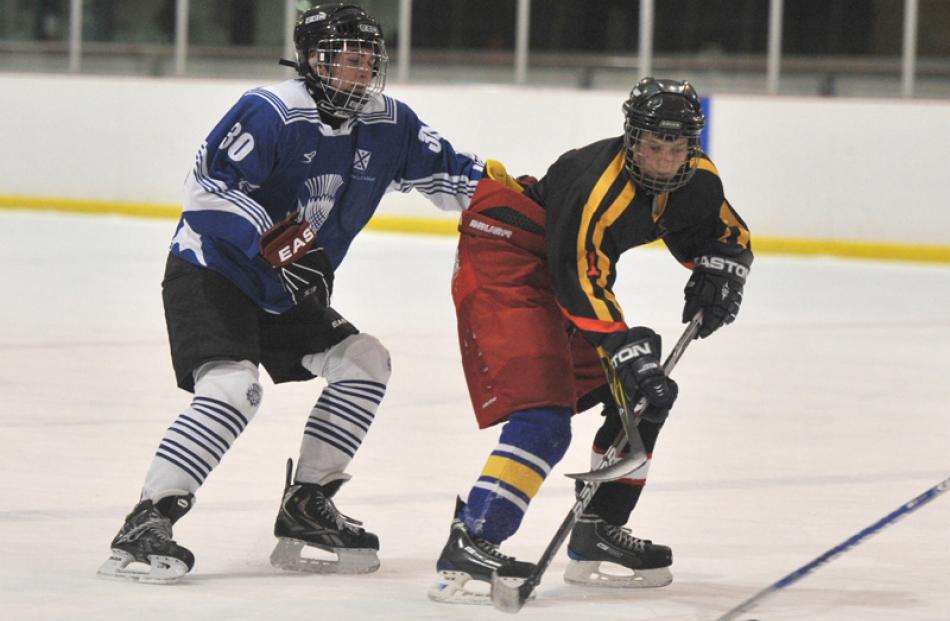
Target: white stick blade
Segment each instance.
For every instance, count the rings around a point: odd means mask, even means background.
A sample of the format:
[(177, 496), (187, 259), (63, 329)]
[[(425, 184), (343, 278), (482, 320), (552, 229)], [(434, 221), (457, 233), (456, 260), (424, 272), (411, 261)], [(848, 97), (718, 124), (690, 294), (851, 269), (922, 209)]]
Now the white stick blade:
[[(532, 592), (524, 587), (524, 579), (507, 578), (498, 575), (497, 572), (492, 574), (491, 593), (491, 598), (493, 606), (498, 610), (509, 613), (518, 613)], [(522, 592), (527, 590), (527, 596)]]
[(623, 478), (640, 468), (647, 462), (645, 458), (634, 455), (623, 459), (609, 466), (588, 472), (566, 474), (567, 477), (585, 482), (595, 482), (600, 483), (607, 482)]

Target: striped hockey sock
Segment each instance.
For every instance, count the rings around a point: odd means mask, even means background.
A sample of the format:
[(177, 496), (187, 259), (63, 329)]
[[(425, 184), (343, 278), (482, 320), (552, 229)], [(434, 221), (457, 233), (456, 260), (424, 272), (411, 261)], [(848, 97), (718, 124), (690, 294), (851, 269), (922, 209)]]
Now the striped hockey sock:
[(257, 366), (245, 361), (211, 363), (196, 374), (195, 395), (189, 407), (177, 417), (164, 434), (147, 475), (142, 494), (143, 498), (158, 499), (171, 491), (195, 493), (218, 464), (253, 417), (260, 404), (262, 392), (257, 380)]
[(479, 478), (471, 489), (462, 518), (471, 535), (499, 544), (516, 532), (532, 499), (551, 470), (565, 454), (571, 439), (570, 421), (571, 410), (551, 407), (526, 410), (512, 414), (502, 431), (499, 443), (488, 458)]
[(365, 380), (341, 380), (327, 385), (311, 412), (305, 427), (301, 450), (302, 459), (295, 478), (299, 481), (325, 483), (332, 481), (334, 476), (342, 473), (353, 458), (365, 438), (386, 390), (386, 384)]
[(304, 431), (295, 482), (325, 485), (332, 482), (349, 480), (345, 470), (363, 442), (385, 394), (391, 371), (388, 351), (374, 336), (361, 333), (348, 337), (327, 351), (303, 357), (302, 365), (315, 375), (326, 379), (328, 383), (309, 415)]

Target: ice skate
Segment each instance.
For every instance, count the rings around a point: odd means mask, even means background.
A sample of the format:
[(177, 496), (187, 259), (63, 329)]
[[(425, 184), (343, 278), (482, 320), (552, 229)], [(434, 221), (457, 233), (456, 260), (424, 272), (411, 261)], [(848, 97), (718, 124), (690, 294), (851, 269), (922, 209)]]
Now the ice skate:
[(331, 499), (341, 484), (323, 486), (316, 484), (299, 483), (291, 484), (292, 461), (288, 460), (286, 485), (275, 525), (275, 532), (278, 542), (270, 557), (271, 564), (278, 569), (316, 573), (340, 573), (351, 574), (370, 573), (376, 571), (380, 565), (377, 553), (379, 549), (378, 536), (362, 529), (362, 523), (340, 513)]
[(473, 580), (490, 584), (493, 572), (497, 572), (507, 584), (516, 587), (523, 583), (534, 567), (531, 563), (521, 562), (501, 553), (496, 545), (488, 541), (471, 536), (460, 518), (464, 503), (458, 498), (449, 538), (437, 562), (438, 582), (429, 589), (428, 596), (430, 600), (442, 603), (471, 604), (492, 604), (488, 585), (481, 591), (465, 589), (466, 583)]
[(167, 584), (176, 582), (194, 566), (194, 556), (189, 550), (177, 544), (172, 537), (172, 525), (190, 509), (194, 499), (193, 494), (163, 497), (156, 504), (151, 500), (143, 500), (135, 506), (111, 544), (112, 549), (110, 558), (101, 565), (97, 573), (104, 578), (131, 580), (149, 584)]
[(672, 553), (670, 547), (654, 544), (650, 541), (633, 537), (628, 529), (611, 525), (596, 516), (584, 514), (574, 527), (568, 546), (568, 554), (571, 559), (564, 575), (564, 581), (571, 584), (629, 588), (664, 587), (672, 582), (672, 575), (669, 568), (672, 563)]

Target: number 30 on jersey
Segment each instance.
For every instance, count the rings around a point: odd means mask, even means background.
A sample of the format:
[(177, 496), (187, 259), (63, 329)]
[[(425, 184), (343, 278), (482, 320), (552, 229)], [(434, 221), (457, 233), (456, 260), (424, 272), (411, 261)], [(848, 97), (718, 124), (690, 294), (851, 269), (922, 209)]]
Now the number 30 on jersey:
[(242, 124), (236, 123), (231, 129), (219, 145), (219, 149), (226, 149), (229, 157), (232, 161), (238, 162), (244, 159), (254, 148), (254, 137), (249, 133), (242, 133)]

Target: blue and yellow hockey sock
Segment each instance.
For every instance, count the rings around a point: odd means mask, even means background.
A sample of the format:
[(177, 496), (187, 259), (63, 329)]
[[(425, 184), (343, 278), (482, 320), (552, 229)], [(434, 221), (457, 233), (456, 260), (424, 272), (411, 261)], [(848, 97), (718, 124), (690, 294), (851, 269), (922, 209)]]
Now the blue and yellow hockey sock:
[(527, 409), (513, 414), (503, 427), (498, 446), (491, 453), (477, 482), (473, 485), (461, 517), (470, 534), (497, 544), (508, 538), (517, 531), (530, 502), (551, 470), (563, 457), (571, 441), (571, 409), (557, 407)]

